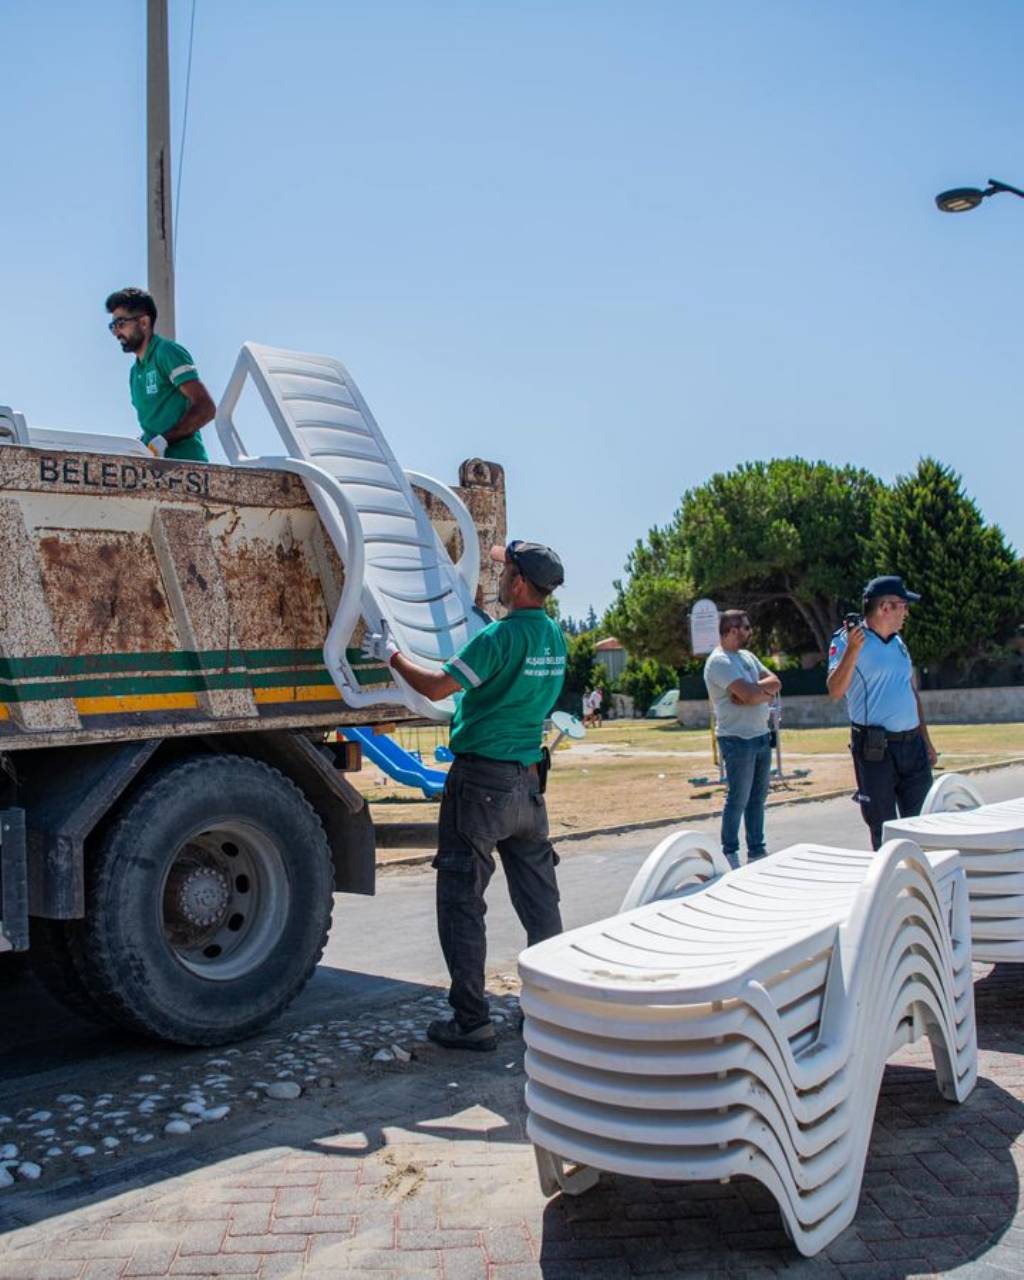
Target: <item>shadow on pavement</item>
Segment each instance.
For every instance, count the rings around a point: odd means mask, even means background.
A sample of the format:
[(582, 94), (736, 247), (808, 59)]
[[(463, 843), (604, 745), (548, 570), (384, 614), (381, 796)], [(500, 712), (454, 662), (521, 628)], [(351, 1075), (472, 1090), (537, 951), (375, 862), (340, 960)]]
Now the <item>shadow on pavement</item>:
[[(349, 1158), (370, 1156), (396, 1141), (481, 1140), (481, 1124), (461, 1125), (457, 1116), (480, 1107), (493, 1116), (485, 1125), (488, 1141), (524, 1143), (522, 1116), (506, 1123), (502, 1111), (511, 1098), (513, 1111), (520, 1111), (522, 1040), (507, 1028), (496, 1054), (450, 1054), (421, 1039), (426, 1023), (438, 1013), (446, 992), (436, 986), (400, 981), (322, 966), (306, 991), (284, 1017), (261, 1035), (227, 1048), (180, 1049), (90, 1027), (49, 1001), (44, 1038), (26, 1031), (18, 1048), (5, 1058), (6, 1080), (0, 1080), (0, 1108), (21, 1124), (34, 1109), (53, 1109), (52, 1125), (66, 1121), (55, 1098), (71, 1089), (89, 1102), (103, 1094), (113, 1094), (113, 1110), (136, 1109), (147, 1088), (139, 1079), (172, 1081), (171, 1094), (210, 1074), (209, 1060), (231, 1051), (236, 1087), (211, 1099), (232, 1105), (228, 1120), (199, 1126), (184, 1138), (163, 1137), (164, 1114), (149, 1126), (158, 1136), (142, 1148), (125, 1137), (115, 1157), (59, 1158), (37, 1184), (20, 1182), (0, 1194), (0, 1233), (34, 1224), (138, 1189), (159, 1192), (164, 1181), (239, 1157), (280, 1155), (280, 1148)], [(326, 1083), (305, 1083), (303, 1097), (289, 1102), (242, 1096), (258, 1080), (275, 1080), (281, 1053), (297, 1053)], [(49, 998), (28, 980), (0, 993), (0, 1027)], [(415, 1055), (411, 1063), (378, 1064), (371, 1059), (376, 1049), (401, 1041)], [(366, 1031), (359, 1053), (344, 1053), (337, 1041), (351, 1029), (353, 1038)], [(30, 1136), (15, 1129), (0, 1131), (0, 1144), (15, 1139), (24, 1150)], [(74, 1140), (99, 1144), (98, 1137), (82, 1131)], [(48, 1067), (42, 1078), (33, 1068), (42, 1062)], [(518, 1080), (509, 1092), (513, 1070)]]
[(546, 1280), (562, 1280), (585, 1266), (588, 1280), (650, 1272), (693, 1278), (785, 1275), (818, 1277), (862, 1275), (873, 1280), (901, 1280), (908, 1275), (931, 1274), (958, 1266), (980, 1253), (1009, 1226), (1018, 1206), (1018, 1177), (1010, 1148), (1024, 1128), (1024, 1105), (989, 1079), (981, 1079), (972, 1097), (959, 1107), (945, 1102), (936, 1090), (933, 1070), (890, 1065), (884, 1078), (855, 1222), (813, 1260), (801, 1259), (787, 1238), (775, 1200), (757, 1181), (737, 1178), (728, 1184), (656, 1182), (604, 1174), (596, 1188), (577, 1198), (561, 1195), (550, 1201), (544, 1213), (541, 1270)]

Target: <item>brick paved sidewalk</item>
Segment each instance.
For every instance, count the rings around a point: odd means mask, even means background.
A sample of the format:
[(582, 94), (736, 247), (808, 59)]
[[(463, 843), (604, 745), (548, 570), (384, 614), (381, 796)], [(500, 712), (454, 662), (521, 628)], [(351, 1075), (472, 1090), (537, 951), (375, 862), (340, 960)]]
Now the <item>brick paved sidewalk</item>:
[(238, 1276), (259, 1280), (417, 1277), (441, 1280), (591, 1280), (652, 1274), (756, 1280), (769, 1276), (877, 1280), (941, 1274), (964, 1280), (997, 1280), (1024, 1275), (1024, 1217), (1021, 1213), (1020, 1169), (1024, 1161), (1024, 1010), (1019, 971), (1005, 966), (976, 985), (982, 1076), (973, 1097), (960, 1108), (944, 1102), (937, 1093), (927, 1047), (904, 1051), (886, 1073), (858, 1216), (853, 1226), (817, 1259), (803, 1260), (790, 1248), (772, 1198), (754, 1182), (684, 1185), (608, 1177), (583, 1198), (542, 1199), (524, 1130), (522, 1044), (506, 1035), (496, 1055), (452, 1055), (425, 1045), (409, 1066), (344, 1077), (327, 1101), (305, 1098), (281, 1111), (281, 1128), (293, 1130), (285, 1145), (212, 1160), (193, 1172), (47, 1218), (37, 1205), (35, 1225), (15, 1229), (0, 1241), (1, 1280), (114, 1280), (131, 1277)]

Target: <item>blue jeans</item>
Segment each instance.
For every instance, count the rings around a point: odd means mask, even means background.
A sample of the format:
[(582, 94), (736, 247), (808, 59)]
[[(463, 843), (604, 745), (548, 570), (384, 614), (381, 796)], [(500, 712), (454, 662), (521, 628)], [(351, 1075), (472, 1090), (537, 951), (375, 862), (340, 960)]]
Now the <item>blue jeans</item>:
[(721, 835), (722, 851), (734, 866), (739, 848), (739, 833), (741, 816), (744, 821), (749, 859), (765, 855), (764, 814), (771, 768), (770, 736), (766, 733), (749, 739), (732, 736), (718, 737), (718, 744), (726, 774), (727, 796), (722, 818)]

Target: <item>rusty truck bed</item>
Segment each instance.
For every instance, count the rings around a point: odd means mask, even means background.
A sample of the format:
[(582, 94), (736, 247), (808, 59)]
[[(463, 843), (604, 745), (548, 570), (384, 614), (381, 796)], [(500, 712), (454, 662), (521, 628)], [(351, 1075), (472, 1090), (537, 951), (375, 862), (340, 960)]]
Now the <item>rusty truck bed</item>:
[[(345, 705), (323, 663), (321, 651), (345, 572), (299, 479), (285, 473), (96, 454), (53, 452), (6, 446), (0, 448), (0, 751), (102, 740), (291, 727), (323, 727), (391, 721), (404, 715), (392, 705), (355, 711)], [(461, 488), (485, 543), (504, 536), (504, 481), (501, 469), (475, 460), (462, 466)], [(379, 664), (361, 664), (356, 673), (365, 688), (392, 687), (388, 670)], [(435, 503), (430, 515), (446, 540), (454, 526)], [(362, 622), (352, 638), (350, 656), (358, 662)], [(484, 582), (482, 604), (494, 585)]]

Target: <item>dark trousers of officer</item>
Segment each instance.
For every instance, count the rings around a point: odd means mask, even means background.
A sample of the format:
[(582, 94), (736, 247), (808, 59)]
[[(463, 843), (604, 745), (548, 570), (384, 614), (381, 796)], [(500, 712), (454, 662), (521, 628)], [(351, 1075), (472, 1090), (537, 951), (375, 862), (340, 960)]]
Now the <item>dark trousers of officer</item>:
[(866, 735), (863, 727), (854, 725), (851, 729), (851, 749), (858, 788), (858, 799), (864, 820), (869, 827), (873, 850), (880, 849), (884, 822), (899, 816), (908, 817), (918, 815), (932, 783), (932, 774), (924, 739), (919, 729), (887, 735), (884, 757), (879, 761), (865, 760), (864, 755)]
[(511, 900), (531, 946), (563, 931), (555, 869), (558, 858), (548, 838), (547, 812), (536, 767), (465, 755), (457, 757), (450, 769), (440, 808), (438, 852), (432, 865), (437, 869), (436, 897), (439, 938), (451, 979), (449, 1001), (462, 1028), (468, 1031), (489, 1021), (489, 1007), (485, 992), (486, 931), (485, 892), (495, 869), (493, 851), (497, 847), (506, 877)]

